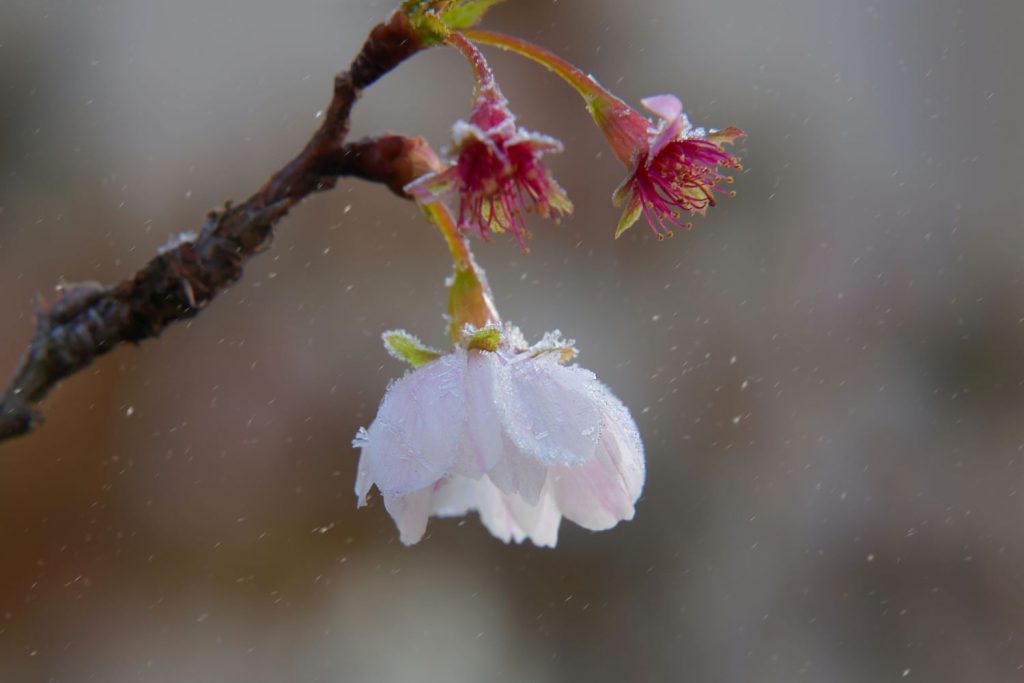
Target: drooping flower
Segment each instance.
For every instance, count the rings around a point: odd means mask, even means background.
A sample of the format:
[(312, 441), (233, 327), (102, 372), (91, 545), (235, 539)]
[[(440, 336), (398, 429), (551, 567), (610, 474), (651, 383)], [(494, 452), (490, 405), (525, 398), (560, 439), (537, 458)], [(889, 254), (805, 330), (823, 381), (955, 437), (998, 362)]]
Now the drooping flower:
[(562, 144), (552, 137), (527, 131), (519, 127), (482, 54), (459, 34), (453, 33), (449, 41), (464, 54), (473, 66), (477, 82), (472, 110), (468, 121), (458, 120), (452, 130), (452, 145), (446, 151), (452, 165), (442, 171), (428, 174), (406, 186), (405, 191), (423, 203), (435, 202), (449, 194), (457, 194), (459, 201), (458, 222), (461, 229), (475, 228), (485, 239), (489, 233), (511, 231), (523, 249), (529, 234), (524, 214), (529, 211), (545, 218), (557, 218), (572, 211), (572, 204), (542, 161), (543, 154), (562, 151)]
[(422, 347), (414, 356), (406, 352), (419, 343), (402, 332), (384, 335), (390, 350), (420, 366), (389, 387), (373, 423), (357, 435), (354, 445), (362, 449), (355, 489), (361, 506), (373, 484), (381, 491), (385, 506), (398, 527), (402, 543), (414, 544), (423, 537), (429, 516), (450, 517), (477, 510), (485, 527), (499, 540), (521, 542), (527, 538), (539, 546), (555, 546), (562, 516), (590, 530), (605, 530), (631, 518), (645, 478), (643, 448), (635, 424), (625, 406), (589, 370), (562, 364), (575, 356), (575, 349), (553, 332), (531, 348), (516, 328), (469, 328), (454, 352), (444, 355)]
[(612, 196), (616, 205), (625, 207), (616, 231), (616, 237), (633, 225), (642, 213), (659, 239), (673, 235), (670, 226), (690, 227), (680, 220), (684, 214), (704, 213), (708, 207), (716, 206), (716, 193), (735, 194), (724, 187), (734, 180), (721, 169), (742, 170), (738, 159), (724, 150), (723, 146), (745, 135), (739, 129), (731, 127), (720, 131), (707, 131), (692, 126), (678, 98), (673, 95), (661, 95), (641, 100), (644, 106), (661, 119), (660, 124), (629, 140), (621, 132), (637, 130), (639, 121), (625, 127), (623, 119), (630, 116), (648, 121), (635, 111), (613, 117), (601, 127), (610, 133), (606, 135), (611, 143), (629, 142), (615, 151), (621, 160), (629, 150), (631, 173)]
[(564, 79), (581, 94), (591, 115), (606, 137), (615, 155), (631, 172), (613, 195), (614, 203), (625, 207), (615, 233), (617, 237), (634, 224), (643, 214), (659, 239), (672, 235), (671, 226), (690, 227), (682, 221), (685, 214), (703, 213), (717, 202), (715, 194), (730, 192), (724, 187), (732, 182), (727, 169), (741, 170), (739, 160), (723, 148), (745, 134), (736, 127), (708, 131), (692, 127), (678, 98), (673, 95), (660, 95), (642, 100), (644, 106), (660, 119), (658, 125), (653, 123), (602, 86), (592, 77), (553, 53), (521, 39), (492, 32), (474, 29), (462, 32), (470, 39), (516, 52), (542, 64)]

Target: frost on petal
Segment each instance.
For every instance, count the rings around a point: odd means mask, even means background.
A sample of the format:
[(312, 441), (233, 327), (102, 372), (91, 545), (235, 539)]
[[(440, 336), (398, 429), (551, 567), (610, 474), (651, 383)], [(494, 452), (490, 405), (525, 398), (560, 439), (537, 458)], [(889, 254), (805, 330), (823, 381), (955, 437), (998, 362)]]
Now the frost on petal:
[(399, 529), (401, 543), (411, 545), (421, 540), (425, 532), (430, 511), (433, 486), (429, 486), (410, 494), (401, 496), (389, 494), (384, 494), (383, 498), (385, 507)]
[(619, 521), (633, 519), (634, 505), (642, 490), (645, 474), (642, 444), (635, 424), (624, 405), (602, 385), (594, 379), (594, 393), (601, 405), (602, 425), (597, 447), (591, 460), (579, 467), (559, 467), (551, 471), (555, 496), (559, 509), (568, 519), (590, 530), (603, 530), (615, 526)]
[(464, 386), (466, 370), (466, 353), (460, 350), (430, 363), (410, 373), (390, 387), (382, 402), (376, 418), (367, 431), (360, 464), (382, 493), (400, 496), (417, 491), (435, 482), (449, 472), (455, 460), (466, 417)]
[(507, 374), (507, 370), (494, 353), (472, 351), (467, 354), (465, 389), (467, 416), (464, 434), (459, 448), (458, 459), (454, 469), (456, 473), (478, 479), (492, 469), (498, 461), (504, 449), (503, 437), (495, 397), (496, 387), (503, 383), (500, 377)]
[(598, 407), (589, 391), (586, 381), (593, 378), (592, 373), (575, 367), (563, 367), (553, 357), (535, 358), (509, 363), (509, 380), (499, 395), (499, 406), (506, 432), (513, 443), (524, 455), (546, 465), (576, 465), (587, 461), (595, 449), (600, 425)]

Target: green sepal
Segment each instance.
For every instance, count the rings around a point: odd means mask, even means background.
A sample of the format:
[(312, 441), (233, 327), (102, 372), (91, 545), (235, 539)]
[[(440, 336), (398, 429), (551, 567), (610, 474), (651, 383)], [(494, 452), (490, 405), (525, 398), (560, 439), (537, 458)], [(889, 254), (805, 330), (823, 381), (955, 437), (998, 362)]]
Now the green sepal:
[(416, 33), (425, 45), (438, 45), (444, 42), (451, 31), (469, 28), (478, 23), (489, 8), (504, 0), (405, 0), (401, 6), (401, 11), (406, 14)]
[(450, 337), (457, 344), (462, 339), (464, 327), (468, 325), (474, 328), (483, 329), (500, 320), (494, 306), (484, 273), (470, 256), (469, 262), (462, 267), (456, 267), (452, 276), (447, 282), (449, 289), (449, 309)]
[(448, 28), (453, 30), (469, 28), (477, 24), (489, 8), (504, 0), (456, 0), (441, 13), (441, 18)]
[(403, 330), (393, 330), (382, 333), (382, 339), (389, 354), (398, 360), (406, 362), (414, 368), (418, 368), (440, 357), (442, 353), (425, 345), (416, 337)]
[(630, 198), (626, 204), (626, 206), (616, 228), (614, 236), (617, 239), (638, 220), (642, 212), (642, 203), (640, 197), (634, 193)]
[(465, 344), (467, 349), (494, 352), (498, 349), (501, 341), (501, 330), (496, 326), (489, 326), (476, 330), (466, 339)]

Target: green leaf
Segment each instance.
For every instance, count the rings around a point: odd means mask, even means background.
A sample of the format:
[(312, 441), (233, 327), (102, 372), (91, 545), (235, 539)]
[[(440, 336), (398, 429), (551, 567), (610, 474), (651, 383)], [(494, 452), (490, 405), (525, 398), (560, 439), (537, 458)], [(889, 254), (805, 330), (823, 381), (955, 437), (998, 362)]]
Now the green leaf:
[(441, 13), (441, 17), (444, 23), (452, 30), (469, 28), (477, 24), (489, 8), (504, 0), (457, 0)]
[(382, 333), (382, 339), (389, 354), (398, 360), (407, 362), (414, 368), (418, 368), (440, 357), (442, 353), (425, 345), (416, 337), (403, 330), (395, 330)]
[(475, 331), (466, 341), (466, 348), (491, 352), (495, 352), (501, 341), (501, 330), (496, 326), (489, 326)]

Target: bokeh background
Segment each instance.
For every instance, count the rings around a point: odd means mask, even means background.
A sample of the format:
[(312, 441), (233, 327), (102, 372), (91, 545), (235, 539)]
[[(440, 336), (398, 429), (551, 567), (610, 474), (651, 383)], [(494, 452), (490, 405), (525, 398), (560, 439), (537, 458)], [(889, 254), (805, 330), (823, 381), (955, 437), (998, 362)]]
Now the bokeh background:
[[(1024, 326), (1021, 134), (1024, 5), (1014, 0), (642, 0), (513, 0), (491, 12), (487, 26), (523, 35), (563, 53), (631, 101), (666, 90), (680, 94), (697, 125), (744, 127), (739, 194), (670, 242), (659, 243), (641, 226), (614, 242), (610, 194), (623, 175), (571, 90), (533, 64), (492, 52), (494, 67), (524, 126), (558, 135), (568, 150), (550, 163), (578, 208), (560, 227), (537, 223), (529, 257), (504, 238), (477, 247), (503, 313), (533, 338), (554, 327), (579, 341), (582, 365), (597, 372), (633, 410), (648, 448), (649, 480), (634, 521), (597, 535), (564, 523), (556, 551), (501, 545), (475, 519), (434, 521), (420, 546), (403, 548), (379, 500), (355, 510), (353, 433), (372, 419), (387, 382), (404, 370), (380, 348), (380, 332), (401, 326), (442, 345), (446, 250), (415, 209), (379, 187), (351, 181), (295, 210), (241, 281), (194, 321), (140, 347), (120, 349), (64, 384), (46, 401), (44, 429), (0, 448), (0, 681), (222, 682), (331, 681), (555, 682), (560, 681), (1016, 681), (1024, 678)], [(58, 280), (114, 282), (131, 274), (173, 233), (197, 227), (205, 210), (251, 191), (304, 143), (328, 97), (331, 77), (357, 50), (367, 29), (391, 9), (385, 0), (0, 0), (0, 373), (10, 372), (31, 334), (34, 296), (50, 297)], [(365, 95), (356, 111), (353, 136), (395, 129), (444, 143), (450, 122), (468, 111), (470, 74), (452, 50), (420, 54)]]

